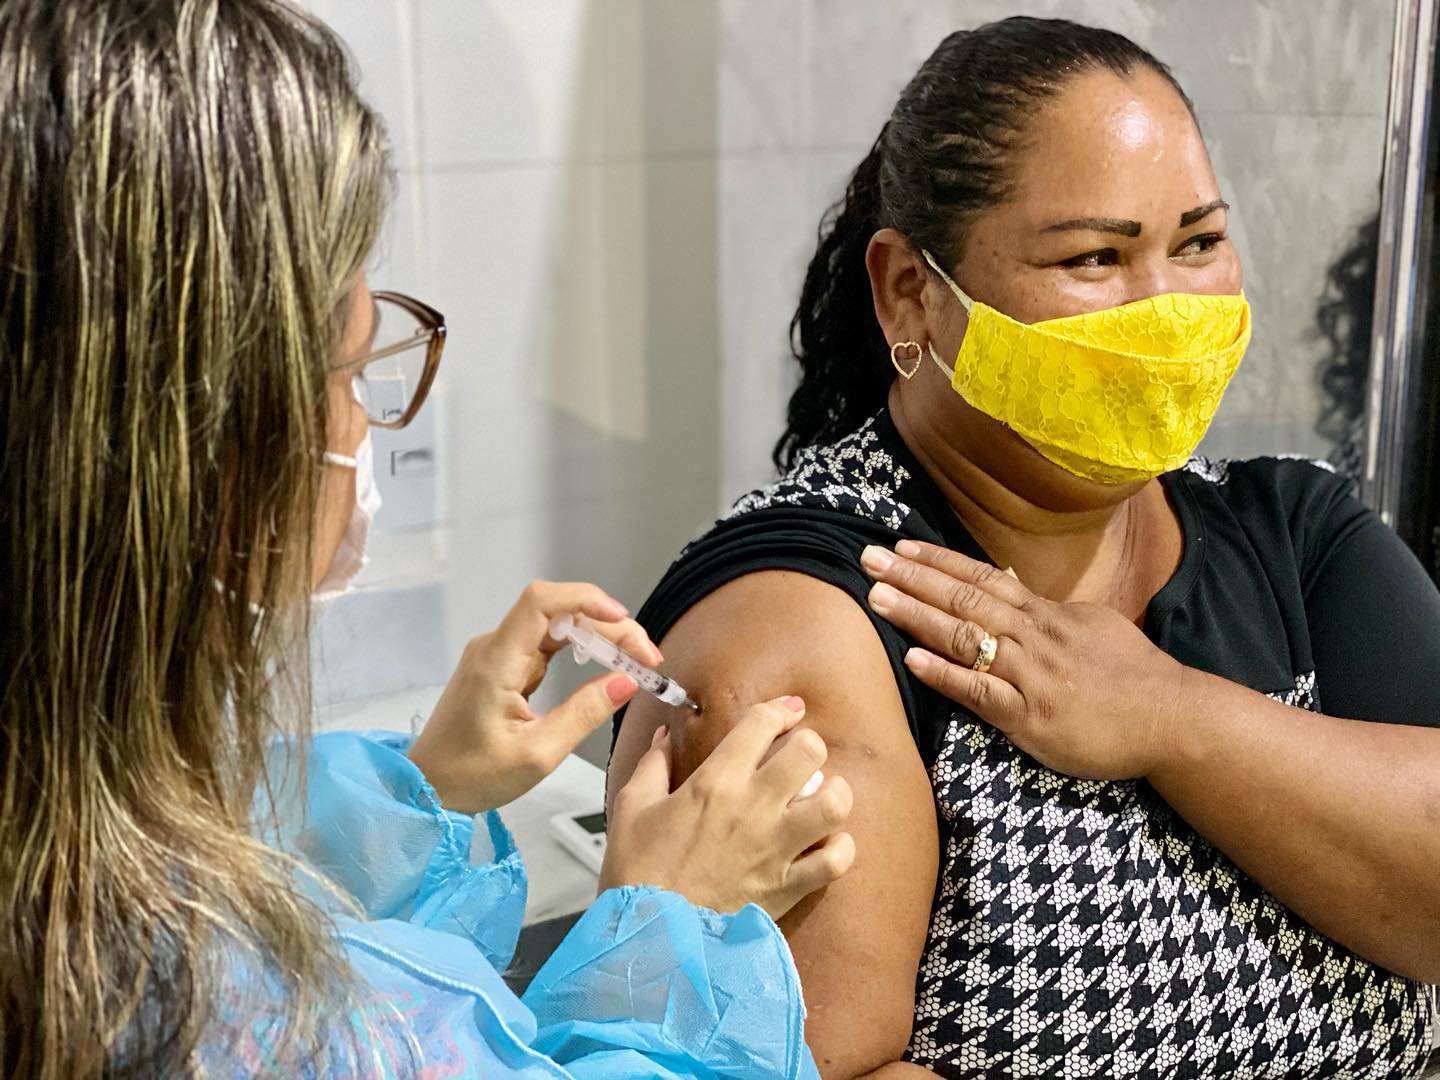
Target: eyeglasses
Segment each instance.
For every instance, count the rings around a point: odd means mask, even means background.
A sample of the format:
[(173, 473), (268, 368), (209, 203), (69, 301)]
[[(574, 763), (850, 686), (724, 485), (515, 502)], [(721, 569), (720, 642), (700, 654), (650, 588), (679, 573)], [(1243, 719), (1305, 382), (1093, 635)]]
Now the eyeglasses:
[(424, 402), (435, 379), (446, 338), (445, 320), (442, 314), (421, 301), (397, 292), (377, 291), (372, 293), (375, 319), (374, 349), (342, 368), (354, 376), (356, 389), (371, 424), (386, 429), (401, 429), (411, 422)]

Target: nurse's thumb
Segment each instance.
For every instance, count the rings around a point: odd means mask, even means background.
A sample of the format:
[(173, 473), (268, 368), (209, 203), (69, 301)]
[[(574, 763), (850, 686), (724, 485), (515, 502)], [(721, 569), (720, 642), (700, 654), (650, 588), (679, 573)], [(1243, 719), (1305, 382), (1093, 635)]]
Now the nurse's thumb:
[(662, 726), (656, 730), (650, 747), (638, 762), (629, 781), (625, 784), (617, 797), (617, 812), (622, 807), (640, 809), (663, 800), (670, 795), (670, 744), (668, 727)]
[(581, 742), (634, 697), (638, 689), (636, 681), (628, 675), (608, 675), (591, 681), (581, 687), (563, 702), (544, 715), (539, 722), (541, 730), (533, 733), (543, 741), (557, 764)]

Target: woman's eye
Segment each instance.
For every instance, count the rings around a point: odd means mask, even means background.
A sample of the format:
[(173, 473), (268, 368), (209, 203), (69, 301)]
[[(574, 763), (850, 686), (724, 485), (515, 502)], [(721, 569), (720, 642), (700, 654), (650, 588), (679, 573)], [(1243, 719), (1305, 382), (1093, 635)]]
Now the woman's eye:
[(1118, 264), (1118, 253), (1113, 247), (1099, 250), (1085, 253), (1062, 261), (1059, 265), (1069, 268), (1096, 268)]
[(1194, 236), (1177, 251), (1176, 255), (1192, 255), (1208, 253), (1226, 240), (1226, 235), (1222, 233), (1211, 233)]

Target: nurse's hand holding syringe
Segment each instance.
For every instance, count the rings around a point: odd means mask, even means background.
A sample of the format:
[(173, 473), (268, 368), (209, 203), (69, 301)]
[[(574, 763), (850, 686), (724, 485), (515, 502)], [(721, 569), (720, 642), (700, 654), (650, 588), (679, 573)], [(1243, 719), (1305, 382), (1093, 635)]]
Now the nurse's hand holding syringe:
[[(669, 889), (704, 907), (727, 912), (755, 902), (776, 919), (806, 895), (846, 874), (854, 858), (853, 840), (839, 828), (849, 815), (852, 795), (841, 777), (832, 776), (812, 799), (827, 748), (815, 732), (794, 730), (804, 716), (804, 703), (795, 697), (751, 706), (697, 771), (671, 793), (669, 736), (662, 728), (627, 784), (615, 796), (600, 887), (647, 884)], [(683, 708), (696, 709), (682, 688), (655, 670), (664, 657), (622, 606), (593, 585), (536, 582), (531, 584), (495, 631), (473, 639), (409, 753), (448, 810), (474, 814), (512, 801), (550, 773), (576, 746), (648, 683), (649, 691)], [(619, 672), (590, 681), (545, 714), (528, 705), (554, 655), (574, 639), (550, 632), (562, 616), (584, 640), (586, 655), (602, 656)]]
[[(591, 660), (614, 672), (626, 674), (635, 679), (641, 689), (647, 691), (666, 704), (687, 709), (698, 715), (700, 708), (677, 682), (640, 662), (596, 630), (583, 615), (564, 614), (552, 620), (549, 629), (550, 636), (557, 641), (569, 641), (575, 661), (581, 663)], [(795, 797), (806, 798), (818, 791), (824, 780), (823, 772), (816, 770)]]

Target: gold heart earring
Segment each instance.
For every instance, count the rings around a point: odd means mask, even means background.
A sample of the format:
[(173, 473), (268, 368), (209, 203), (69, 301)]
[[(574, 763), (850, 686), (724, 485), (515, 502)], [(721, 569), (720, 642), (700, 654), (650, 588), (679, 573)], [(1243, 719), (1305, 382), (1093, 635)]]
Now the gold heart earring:
[[(890, 350), (890, 357), (892, 364), (900, 375), (908, 381), (914, 377), (920, 366), (922, 359), (922, 350), (920, 345), (913, 341), (906, 341), (893, 344)], [(899, 354), (900, 350), (911, 350), (914, 350), (914, 362), (907, 372), (903, 364), (909, 357), (903, 357)]]

